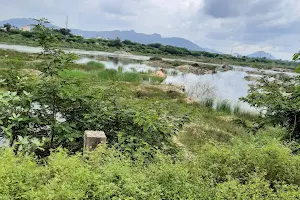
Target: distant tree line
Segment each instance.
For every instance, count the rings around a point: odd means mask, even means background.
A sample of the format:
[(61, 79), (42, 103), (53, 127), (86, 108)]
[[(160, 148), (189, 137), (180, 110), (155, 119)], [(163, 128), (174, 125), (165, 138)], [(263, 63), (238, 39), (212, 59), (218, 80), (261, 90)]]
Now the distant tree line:
[[(62, 29), (52, 29), (58, 39), (63, 43), (63, 47), (74, 48), (81, 48), (89, 50), (112, 51), (118, 50), (122, 50), (134, 53), (147, 54), (159, 55), (182, 56), (190, 56), (190, 57), (214, 59), (214, 61), (223, 62), (230, 62), (233, 64), (237, 64), (246, 65), (250, 64), (254, 67), (260, 67), (260, 65), (268, 65), (287, 66), (294, 67), (297, 65), (293, 62), (291, 62), (280, 60), (270, 60), (266, 58), (250, 58), (245, 56), (241, 57), (235, 57), (230, 55), (213, 53), (201, 51), (192, 51), (185, 48), (178, 47), (167, 45), (163, 45), (158, 43), (148, 44), (142, 44), (127, 40), (122, 41), (119, 37), (113, 40), (109, 39), (97, 38), (84, 38), (84, 37), (72, 34), (70, 29), (60, 28)], [(16, 35), (20, 35), (27, 39), (32, 40), (34, 37), (34, 31), (29, 32), (11, 28), (13, 27), (9, 24), (4, 25), (7, 31), (6, 32), (9, 36)], [(0, 41), (2, 40), (0, 34)], [(2, 32), (5, 30), (1, 30)]]

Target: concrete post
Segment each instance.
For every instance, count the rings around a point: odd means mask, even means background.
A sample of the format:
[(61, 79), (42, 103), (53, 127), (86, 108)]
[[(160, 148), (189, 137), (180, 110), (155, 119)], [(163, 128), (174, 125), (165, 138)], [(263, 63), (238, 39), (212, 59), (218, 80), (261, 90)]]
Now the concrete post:
[(93, 150), (97, 148), (98, 144), (105, 144), (107, 139), (105, 133), (102, 131), (88, 131), (88, 130), (84, 132), (84, 151), (88, 151)]

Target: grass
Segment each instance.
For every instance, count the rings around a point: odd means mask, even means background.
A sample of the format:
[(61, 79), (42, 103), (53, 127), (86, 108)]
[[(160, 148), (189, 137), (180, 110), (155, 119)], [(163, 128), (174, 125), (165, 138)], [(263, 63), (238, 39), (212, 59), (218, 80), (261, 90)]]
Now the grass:
[(214, 99), (212, 98), (207, 98), (203, 100), (202, 100), (199, 102), (201, 106), (203, 106), (210, 109), (213, 109), (214, 103)]
[(120, 81), (131, 82), (139, 83), (141, 80), (141, 75), (139, 73), (133, 72), (125, 72), (120, 74), (119, 73)]
[(64, 78), (87, 78), (89, 75), (89, 73), (81, 70), (77, 70), (76, 69), (72, 70), (65, 70), (59, 73), (60, 76)]
[(93, 61), (89, 61), (87, 64), (87, 66), (91, 68), (92, 69), (98, 70), (106, 68), (104, 67), (106, 66), (102, 63)]
[(231, 103), (227, 100), (221, 100), (223, 101), (218, 101), (216, 107), (216, 109), (217, 111), (226, 113), (231, 114)]
[(238, 117), (245, 119), (252, 120), (256, 118), (257, 118), (258, 114), (253, 112), (243, 110), (239, 104), (236, 104), (233, 109), (233, 113), (232, 114)]

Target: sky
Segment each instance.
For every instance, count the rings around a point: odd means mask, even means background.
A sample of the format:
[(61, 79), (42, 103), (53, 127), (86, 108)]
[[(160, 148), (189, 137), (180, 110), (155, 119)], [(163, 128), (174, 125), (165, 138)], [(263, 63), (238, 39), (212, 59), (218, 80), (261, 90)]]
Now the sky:
[(0, 0), (1, 5), (0, 20), (4, 20), (14, 18), (40, 18), (44, 17), (50, 20), (53, 24), (64, 27), (67, 15), (69, 18), (69, 28), (75, 28), (85, 30), (134, 30), (138, 32), (150, 34), (158, 33), (165, 37), (182, 37), (192, 41), (204, 48), (211, 48), (226, 53), (239, 53), (245, 55), (262, 50), (270, 53), (277, 58), (287, 60), (291, 60), (293, 54), (300, 50), (300, 0)]

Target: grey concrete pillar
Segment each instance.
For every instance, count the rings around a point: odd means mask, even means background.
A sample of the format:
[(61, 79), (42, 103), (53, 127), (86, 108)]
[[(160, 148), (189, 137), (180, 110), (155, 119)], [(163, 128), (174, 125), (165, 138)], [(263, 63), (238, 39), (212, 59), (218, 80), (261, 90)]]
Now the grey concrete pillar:
[(96, 149), (99, 144), (105, 144), (107, 139), (105, 133), (102, 131), (90, 131), (88, 130), (84, 132), (84, 151), (88, 151)]

